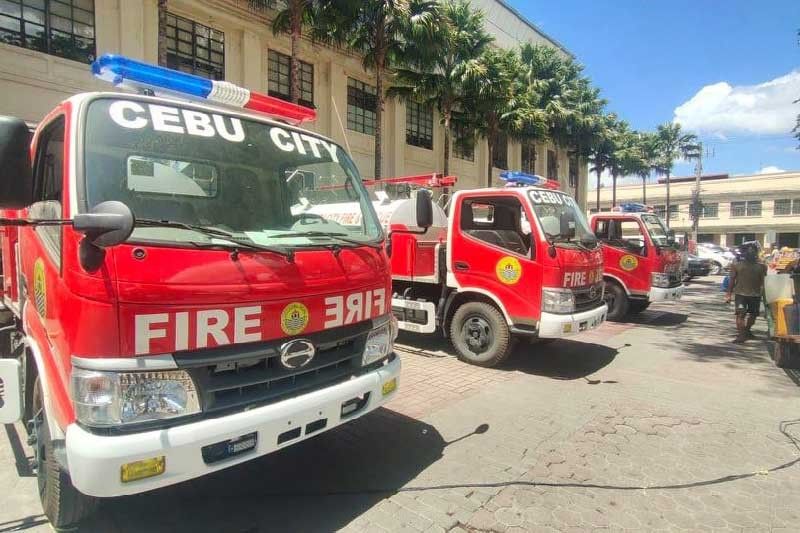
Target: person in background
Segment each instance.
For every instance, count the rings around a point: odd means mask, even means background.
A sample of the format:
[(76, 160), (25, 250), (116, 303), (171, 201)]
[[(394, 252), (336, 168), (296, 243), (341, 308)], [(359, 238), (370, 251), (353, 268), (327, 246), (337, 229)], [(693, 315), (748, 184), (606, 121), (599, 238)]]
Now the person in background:
[(741, 247), (742, 259), (730, 266), (730, 279), (725, 299), (726, 303), (730, 303), (732, 295), (735, 294), (735, 311), (737, 335), (733, 342), (737, 344), (743, 343), (748, 339), (754, 338), (751, 329), (759, 313), (762, 292), (767, 269), (766, 265), (758, 261), (759, 250), (755, 245), (748, 243)]

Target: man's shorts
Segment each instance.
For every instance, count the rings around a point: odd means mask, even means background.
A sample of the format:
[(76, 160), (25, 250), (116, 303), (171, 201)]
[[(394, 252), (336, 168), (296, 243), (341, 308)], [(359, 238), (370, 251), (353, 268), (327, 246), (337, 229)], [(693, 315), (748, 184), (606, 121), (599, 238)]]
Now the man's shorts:
[(755, 316), (759, 315), (761, 298), (760, 296), (747, 296), (736, 294), (735, 297), (735, 314), (742, 315), (749, 314)]

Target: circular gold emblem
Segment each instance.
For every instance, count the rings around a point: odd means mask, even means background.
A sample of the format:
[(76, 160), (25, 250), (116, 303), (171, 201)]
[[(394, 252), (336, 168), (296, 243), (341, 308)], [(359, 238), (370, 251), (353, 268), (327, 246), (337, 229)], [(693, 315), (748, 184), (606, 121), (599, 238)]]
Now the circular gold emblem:
[(510, 285), (515, 284), (521, 279), (521, 267), (520, 263), (516, 258), (509, 256), (505, 256), (499, 260), (496, 266), (496, 274), (498, 278), (502, 283)]
[(626, 271), (631, 271), (638, 267), (638, 259), (634, 256), (629, 254), (621, 257), (619, 263), (621, 268)]
[(308, 324), (309, 318), (309, 313), (307, 307), (301, 303), (294, 302), (287, 305), (283, 310), (281, 314), (281, 329), (288, 335), (296, 335), (304, 331)]

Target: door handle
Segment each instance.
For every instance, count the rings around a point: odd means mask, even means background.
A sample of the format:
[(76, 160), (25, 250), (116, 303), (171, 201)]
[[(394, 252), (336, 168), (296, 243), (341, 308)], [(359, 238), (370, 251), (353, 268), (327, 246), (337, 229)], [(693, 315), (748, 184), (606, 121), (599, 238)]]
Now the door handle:
[(470, 267), (468, 263), (461, 261), (456, 261), (454, 264), (455, 270), (461, 271), (465, 271), (469, 270)]

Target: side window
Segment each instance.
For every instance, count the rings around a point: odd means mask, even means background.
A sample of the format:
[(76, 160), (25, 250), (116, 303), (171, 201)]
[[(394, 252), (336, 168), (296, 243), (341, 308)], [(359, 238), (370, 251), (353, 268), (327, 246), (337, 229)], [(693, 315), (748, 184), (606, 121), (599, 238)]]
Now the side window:
[[(43, 130), (37, 144), (34, 165), (34, 202), (30, 208), (30, 216), (34, 219), (62, 219), (62, 192), (64, 161), (64, 147), (65, 125), (64, 117), (61, 116)], [(61, 226), (40, 226), (35, 229), (43, 244), (56, 264), (60, 266), (61, 248)]]
[(609, 245), (626, 249), (628, 251), (642, 255), (646, 255), (645, 238), (641, 226), (638, 221), (627, 219), (604, 219), (598, 221), (596, 227), (595, 234), (599, 239), (608, 243)]
[(521, 255), (528, 255), (531, 245), (531, 236), (530, 225), (524, 217), (524, 211), (519, 201), (515, 198), (494, 198), (470, 198), (464, 200), (461, 212), (460, 228), (465, 234), (477, 239)]

